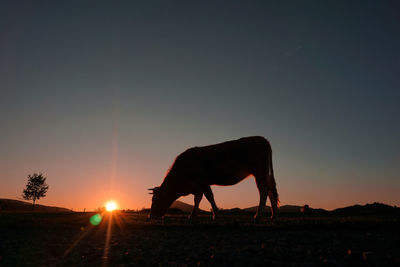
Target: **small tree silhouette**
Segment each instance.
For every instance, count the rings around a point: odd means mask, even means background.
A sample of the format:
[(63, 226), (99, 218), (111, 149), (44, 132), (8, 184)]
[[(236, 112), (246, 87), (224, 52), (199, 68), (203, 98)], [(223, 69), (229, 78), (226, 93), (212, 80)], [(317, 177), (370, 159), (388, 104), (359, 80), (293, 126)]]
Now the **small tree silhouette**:
[(42, 172), (38, 174), (36, 173), (31, 174), (33, 175), (28, 174), (28, 181), (26, 187), (23, 191), (22, 197), (26, 200), (33, 200), (33, 204), (32, 209), (33, 211), (35, 204), (36, 200), (46, 196), (46, 193), (49, 187), (45, 182), (47, 178), (43, 176)]

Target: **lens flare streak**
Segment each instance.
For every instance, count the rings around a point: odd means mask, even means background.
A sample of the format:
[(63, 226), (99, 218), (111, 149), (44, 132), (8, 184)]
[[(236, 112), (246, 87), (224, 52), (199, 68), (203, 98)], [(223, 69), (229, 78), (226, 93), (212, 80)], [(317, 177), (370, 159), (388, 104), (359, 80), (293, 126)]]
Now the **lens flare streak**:
[(112, 228), (112, 218), (113, 214), (111, 212), (109, 215), (107, 228), (105, 242), (104, 250), (102, 259), (103, 261), (102, 266), (107, 266), (109, 256), (110, 244)]
[(110, 259), (112, 231), (114, 227), (118, 227), (119, 229), (123, 229), (124, 221), (119, 212), (104, 212), (100, 214), (98, 213), (90, 217), (89, 221), (91, 221), (87, 227), (82, 226), (80, 229), (81, 231), (75, 239), (63, 254), (63, 258), (67, 258), (83, 239), (90, 239), (95, 236), (88, 234), (95, 228), (97, 232), (100, 231), (105, 231), (105, 239), (101, 266), (108, 266), (109, 260)]

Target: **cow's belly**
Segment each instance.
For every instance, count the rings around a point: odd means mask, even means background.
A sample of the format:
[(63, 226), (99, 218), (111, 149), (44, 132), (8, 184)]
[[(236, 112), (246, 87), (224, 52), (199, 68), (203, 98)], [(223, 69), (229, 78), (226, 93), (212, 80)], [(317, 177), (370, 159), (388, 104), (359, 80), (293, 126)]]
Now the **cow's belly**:
[(251, 173), (247, 171), (238, 171), (240, 172), (232, 173), (222, 173), (218, 175), (213, 176), (210, 182), (210, 184), (215, 185), (227, 186), (236, 184), (238, 183), (250, 175), (251, 175)]

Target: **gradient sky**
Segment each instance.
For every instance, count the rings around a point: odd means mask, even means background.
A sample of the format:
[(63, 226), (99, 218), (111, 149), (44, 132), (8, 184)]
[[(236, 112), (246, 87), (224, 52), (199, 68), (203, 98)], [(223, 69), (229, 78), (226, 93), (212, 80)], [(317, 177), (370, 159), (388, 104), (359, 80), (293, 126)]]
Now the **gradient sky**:
[[(400, 206), (400, 90), (400, 4), (395, 1), (89, 1), (1, 1), (0, 9), (0, 198), (20, 198), (28, 174), (41, 171), (47, 176), (50, 187), (46, 198), (39, 200), (39, 204), (56, 205), (79, 210), (97, 208), (110, 198), (117, 200), (122, 208), (136, 209), (150, 206), (151, 198), (146, 189), (160, 184), (176, 156), (189, 147), (212, 144), (251, 135), (264, 135), (272, 144), (276, 181), (282, 204), (292, 204), (331, 209), (357, 203), (362, 204), (376, 201)], [(224, 208), (257, 206), (259, 198), (254, 179), (250, 178), (237, 185), (229, 187), (213, 187), (217, 205)], [(200, 207), (208, 210), (211, 206), (204, 198)], [(193, 204), (191, 196), (182, 199)]]

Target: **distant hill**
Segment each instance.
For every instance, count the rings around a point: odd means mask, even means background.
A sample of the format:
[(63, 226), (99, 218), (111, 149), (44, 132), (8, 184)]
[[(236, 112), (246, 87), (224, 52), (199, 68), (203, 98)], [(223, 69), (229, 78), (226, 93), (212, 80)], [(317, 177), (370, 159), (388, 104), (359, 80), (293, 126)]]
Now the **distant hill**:
[(279, 207), (279, 212), (296, 213), (302, 212), (301, 211), (301, 206), (289, 205), (284, 205)]
[[(376, 202), (375, 203), (363, 205), (355, 205), (336, 209), (332, 211), (327, 211), (323, 209), (317, 209), (309, 208), (307, 212), (326, 212), (331, 214), (352, 215), (384, 214), (396, 214), (400, 215), (400, 208)], [(24, 201), (9, 199), (0, 199), (0, 211), (32, 211), (32, 203)], [(175, 213), (179, 212), (188, 213), (192, 213), (193, 205), (177, 200), (171, 205), (168, 213)], [(65, 208), (35, 204), (35, 211), (44, 212), (72, 212), (72, 210)], [(300, 213), (302, 206), (290, 205), (284, 205), (279, 208), (279, 212), (286, 213)], [(258, 206), (253, 206), (251, 207), (242, 209), (238, 208), (228, 209), (222, 209), (221, 212), (230, 212), (234, 213), (241, 212), (256, 213)], [(270, 212), (270, 206), (266, 206), (266, 210)], [(199, 209), (199, 212), (208, 212), (203, 210)], [(145, 209), (145, 211), (149, 211), (149, 209)]]
[[(0, 199), (0, 211), (32, 211), (32, 203), (18, 200), (8, 199)], [(47, 212), (72, 212), (72, 210), (60, 207), (48, 206), (37, 204), (36, 203), (34, 211)]]
[[(189, 213), (193, 210), (193, 205), (188, 204), (178, 200), (171, 205), (170, 210), (172, 212), (179, 210), (185, 213)], [(251, 207), (242, 209), (238, 208), (226, 209), (221, 209), (221, 212), (228, 213), (246, 212), (253, 213), (257, 212), (258, 206), (253, 206)], [(288, 213), (300, 213), (301, 211), (302, 206), (290, 205), (286, 205), (279, 207), (279, 212)], [(317, 209), (309, 208), (308, 212), (327, 212), (326, 210), (322, 209)], [(266, 206), (266, 211), (270, 211), (270, 206)], [(199, 209), (200, 212), (206, 212), (206, 211)]]
[[(187, 213), (191, 213), (193, 209), (193, 205), (188, 204), (178, 200), (177, 200), (171, 205), (170, 209), (177, 209), (182, 211), (183, 212)], [(203, 210), (199, 209), (200, 212), (203, 212)]]
[(339, 208), (332, 211), (333, 213), (347, 215), (353, 215), (374, 214), (399, 214), (400, 216), (400, 208), (380, 203), (375, 202), (375, 203), (363, 205), (355, 205), (342, 208)]
[[(355, 205), (347, 207), (341, 208), (331, 211), (323, 209), (315, 209), (308, 206), (307, 213), (322, 214), (320, 213), (329, 214), (350, 215), (373, 214), (396, 214), (400, 215), (400, 208), (391, 206), (385, 204), (379, 203), (374, 203), (372, 204), (368, 204), (363, 206), (359, 205)], [(193, 210), (193, 205), (188, 204), (178, 200), (172, 204), (167, 213), (171, 214), (184, 213), (189, 213)], [(226, 209), (221, 209), (220, 212), (225, 214), (246, 213), (254, 213), (258, 210), (258, 206), (253, 206), (246, 208), (242, 209), (238, 208)], [(284, 205), (280, 207), (278, 212), (283, 213), (301, 213), (303, 206), (291, 205)], [(270, 206), (266, 206), (266, 211), (270, 213)], [(149, 212), (151, 209), (145, 209), (141, 211)], [(205, 213), (208, 211), (200, 210), (199, 208), (199, 212)]]
[[(300, 213), (301, 211), (302, 206), (290, 205), (284, 205), (279, 207), (278, 212), (289, 213)], [(248, 212), (256, 212), (258, 208), (258, 206), (255, 206), (251, 207), (243, 209), (241, 210)], [(326, 212), (326, 210), (322, 209), (316, 209), (310, 208), (309, 207), (308, 212)], [(270, 211), (271, 207), (270, 206), (266, 206), (266, 211)]]
[[(168, 208), (167, 213), (168, 214), (172, 214), (187, 213), (191, 213), (193, 209), (193, 205), (188, 204), (178, 200), (177, 200)], [(144, 209), (143, 209), (139, 212), (149, 213), (150, 211), (149, 207)], [(199, 213), (206, 212), (199, 208)]]

